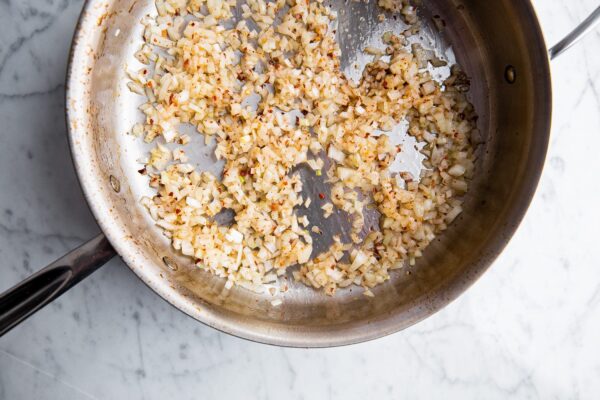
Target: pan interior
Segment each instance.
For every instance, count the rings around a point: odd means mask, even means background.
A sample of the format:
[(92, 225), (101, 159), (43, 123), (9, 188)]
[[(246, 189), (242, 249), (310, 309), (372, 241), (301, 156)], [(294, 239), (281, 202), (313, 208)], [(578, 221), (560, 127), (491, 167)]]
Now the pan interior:
[[(303, 346), (323, 346), (355, 342), (383, 335), (410, 325), (442, 307), (459, 294), (483, 272), (501, 250), (520, 221), (535, 187), (546, 149), (550, 106), (548, 65), (543, 41), (534, 15), (526, 2), (505, 0), (496, 2), (433, 0), (425, 2), (419, 13), (425, 26), (417, 40), (453, 63), (454, 57), (472, 79), (470, 97), (479, 115), (478, 127), (486, 140), (478, 152), (477, 174), (465, 201), (464, 212), (447, 231), (432, 243), (414, 268), (393, 272), (390, 281), (373, 289), (375, 298), (366, 298), (359, 287), (341, 290), (333, 298), (286, 278), (290, 289), (284, 296), (282, 305), (273, 307), (271, 294), (258, 294), (236, 287), (224, 291), (225, 281), (193, 267), (190, 260), (175, 253), (168, 242), (139, 203), (140, 196), (153, 195), (146, 178), (137, 172), (150, 147), (127, 133), (143, 116), (137, 108), (144, 99), (128, 91), (126, 70), (140, 67), (133, 55), (142, 42), (141, 16), (155, 12), (152, 0), (93, 1), (87, 3), (75, 38), (70, 69), (67, 103), (72, 147), (76, 166), (89, 202), (104, 231), (125, 260), (140, 277), (163, 297), (192, 316), (219, 329), (248, 338), (269, 343)], [(376, 1), (364, 2), (335, 0), (328, 3), (339, 12), (338, 38), (343, 52), (342, 64), (351, 75), (355, 62), (363, 66), (366, 59), (360, 50), (378, 40), (384, 31), (403, 31), (401, 19), (388, 18), (379, 23)], [(221, 168), (199, 134), (191, 134), (193, 141), (186, 149), (200, 168), (218, 173)], [(513, 84), (506, 81), (505, 70), (509, 65), (517, 70), (517, 79)], [(418, 170), (417, 152), (404, 160)], [(330, 235), (346, 222), (331, 220)], [(442, 78), (447, 71), (433, 71)], [(440, 19), (446, 27), (439, 33)], [(120, 189), (115, 191), (115, 179)]]

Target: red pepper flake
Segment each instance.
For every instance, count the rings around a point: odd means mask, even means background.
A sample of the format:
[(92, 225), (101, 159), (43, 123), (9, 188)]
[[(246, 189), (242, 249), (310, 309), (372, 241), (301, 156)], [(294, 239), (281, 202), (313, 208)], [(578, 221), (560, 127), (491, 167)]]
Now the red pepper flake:
[(319, 193), (318, 195), (320, 199), (325, 199), (325, 195), (323, 193)]

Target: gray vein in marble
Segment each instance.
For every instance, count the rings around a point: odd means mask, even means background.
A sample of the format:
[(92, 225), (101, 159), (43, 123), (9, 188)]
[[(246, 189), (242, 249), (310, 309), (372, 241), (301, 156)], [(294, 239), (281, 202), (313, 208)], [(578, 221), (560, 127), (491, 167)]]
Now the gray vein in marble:
[(64, 385), (76, 391), (86, 398), (94, 400), (98, 400), (98, 398), (84, 391), (70, 383), (66, 381), (60, 379), (54, 374), (48, 371), (39, 368), (25, 360), (13, 354), (6, 350), (0, 349), (0, 353), (5, 355), (9, 357), (19, 363), (36, 372), (47, 376), (51, 378), (60, 384)]
[[(30, 34), (24, 36), (20, 36), (13, 42), (8, 46), (8, 50), (4, 57), (0, 59), (0, 75), (2, 74), (7, 63), (12, 55), (18, 51), (27, 43), (32, 40), (37, 36), (42, 34), (48, 30), (55, 22), (56, 16), (52, 16), (47, 23), (43, 26), (39, 28), (34, 29)], [(59, 13), (65, 10), (69, 3), (68, 1), (64, 0), (58, 8), (57, 13)], [(6, 3), (7, 5), (10, 3)]]
[(290, 360), (290, 359), (285, 350), (282, 349), (280, 353), (281, 353), (281, 356), (285, 363), (288, 371), (288, 374), (290, 382), (289, 384), (289, 388), (293, 390), (295, 386), (296, 383), (297, 373), (293, 365)]
[(144, 345), (141, 338), (140, 327), (140, 315), (137, 311), (133, 313), (133, 318), (135, 322), (135, 326), (137, 341), (138, 352), (139, 358), (139, 367), (135, 371), (142, 398), (143, 399), (145, 398), (143, 386), (141, 384), (141, 380), (146, 377), (146, 371), (144, 359), (144, 352), (143, 347)]
[(64, 93), (65, 86), (61, 83), (56, 85), (48, 90), (28, 92), (24, 93), (12, 93), (14, 94), (0, 92), (0, 102), (5, 101), (19, 100), (26, 99), (32, 97), (40, 96), (53, 95), (59, 93)]
[(7, 235), (14, 235), (22, 237), (25, 240), (43, 240), (56, 239), (60, 241), (66, 245), (71, 245), (74, 243), (80, 243), (86, 240), (85, 238), (79, 236), (73, 235), (67, 235), (59, 233), (46, 233), (36, 232), (29, 229), (25, 224), (21, 227), (16, 228), (8, 226), (0, 221), (0, 233)]

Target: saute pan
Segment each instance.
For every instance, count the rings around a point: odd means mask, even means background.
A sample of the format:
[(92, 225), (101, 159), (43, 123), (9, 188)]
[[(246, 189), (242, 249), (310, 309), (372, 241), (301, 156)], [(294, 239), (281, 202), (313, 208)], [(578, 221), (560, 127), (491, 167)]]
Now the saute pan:
[[(479, 114), (478, 126), (485, 140), (479, 151), (476, 177), (466, 198), (463, 213), (442, 236), (432, 243), (416, 266), (393, 273), (390, 281), (374, 289), (375, 298), (366, 298), (359, 289), (345, 289), (330, 297), (289, 280), (290, 289), (279, 306), (273, 306), (270, 293), (259, 294), (237, 287), (225, 291), (225, 281), (193, 267), (191, 261), (175, 253), (138, 201), (149, 190), (136, 162), (148, 149), (126, 133), (140, 116), (137, 107), (141, 100), (127, 91), (125, 71), (141, 41), (140, 17), (153, 11), (153, 0), (90, 0), (85, 3), (73, 40), (67, 77), (66, 112), (73, 161), (88, 202), (104, 234), (99, 235), (0, 296), (0, 336), (58, 296), (117, 254), (148, 286), (178, 309), (216, 329), (255, 341), (285, 346), (324, 347), (360, 342), (399, 331), (431, 315), (457, 297), (485, 272), (513, 235), (529, 205), (542, 170), (549, 139), (552, 101), (549, 62), (582, 36), (600, 17), (600, 8), (556, 46), (548, 51), (535, 14), (528, 0), (424, 0), (419, 12), (425, 25), (420, 40), (448, 59), (456, 59), (471, 78), (470, 98)], [(393, 30), (400, 21), (389, 17), (381, 27), (375, 1), (365, 2), (333, 0), (329, 4), (339, 12), (339, 24), (350, 30), (338, 37), (343, 52), (342, 63), (347, 66), (361, 56), (358, 51), (384, 29)], [(199, 149), (193, 157), (201, 169), (216, 168), (208, 149)], [(330, 225), (326, 231), (331, 233), (337, 228)]]

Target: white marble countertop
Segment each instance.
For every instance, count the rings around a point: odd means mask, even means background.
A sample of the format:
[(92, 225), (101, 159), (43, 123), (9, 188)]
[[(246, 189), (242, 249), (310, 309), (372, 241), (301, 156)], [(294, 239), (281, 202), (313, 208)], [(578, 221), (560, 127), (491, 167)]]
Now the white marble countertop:
[[(600, 169), (600, 29), (552, 64), (554, 97), (553, 132), (545, 171), (535, 198), (523, 224), (507, 248), (488, 273), (465, 294), (441, 312), (410, 329), (373, 342), (341, 348), (316, 350), (284, 349), (252, 343), (217, 332), (183, 315), (150, 291), (121, 261), (116, 259), (0, 340), (0, 399), (223, 399), (227, 398), (296, 399), (434, 398), (503, 399), (597, 398), (600, 388), (600, 244), (600, 188), (596, 174)], [(0, 188), (0, 292), (95, 234), (98, 229), (79, 190), (68, 151), (63, 112), (64, 73), (71, 34), (82, 3), (68, 0), (0, 0)], [(597, 6), (598, 0), (538, 0), (534, 2), (549, 44), (558, 40)]]

